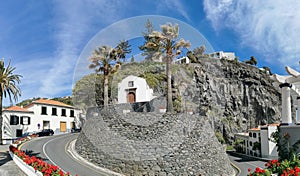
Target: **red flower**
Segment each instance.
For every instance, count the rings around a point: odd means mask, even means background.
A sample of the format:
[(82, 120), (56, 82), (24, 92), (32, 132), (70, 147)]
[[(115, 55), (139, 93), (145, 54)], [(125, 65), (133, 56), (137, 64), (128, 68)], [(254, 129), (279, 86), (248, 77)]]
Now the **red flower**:
[(252, 169), (248, 168), (248, 172), (251, 172), (251, 170)]
[(292, 169), (290, 170), (289, 171), (289, 175), (294, 175), (295, 173), (296, 172)]
[[(58, 174), (61, 176), (69, 176), (70, 174), (68, 171), (66, 174), (57, 166), (52, 165), (47, 163), (42, 160), (37, 158), (34, 156), (31, 157), (29, 156), (24, 152), (11, 145), (10, 144), (9, 150), (25, 162), (25, 163), (34, 168), (35, 171), (39, 171), (43, 173), (44, 176), (51, 176), (53, 175), (58, 176)], [(19, 140), (25, 140), (28, 138), (22, 138)], [(76, 176), (78, 176), (77, 174)]]

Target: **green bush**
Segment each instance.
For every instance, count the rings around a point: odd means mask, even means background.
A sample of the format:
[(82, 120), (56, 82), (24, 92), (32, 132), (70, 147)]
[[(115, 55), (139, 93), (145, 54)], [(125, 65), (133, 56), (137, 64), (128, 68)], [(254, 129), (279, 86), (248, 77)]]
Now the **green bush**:
[(225, 141), (222, 133), (218, 131), (217, 132), (216, 130), (215, 135), (220, 143), (223, 144), (225, 144)]

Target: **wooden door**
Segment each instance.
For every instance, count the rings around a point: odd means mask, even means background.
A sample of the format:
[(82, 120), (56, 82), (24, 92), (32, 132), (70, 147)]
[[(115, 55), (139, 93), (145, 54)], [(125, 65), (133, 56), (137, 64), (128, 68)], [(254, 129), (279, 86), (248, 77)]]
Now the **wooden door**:
[(135, 98), (135, 93), (131, 92), (129, 92), (127, 96), (128, 103), (134, 103), (136, 101)]
[(66, 128), (67, 130), (66, 126), (66, 122), (60, 122), (60, 131), (62, 132), (66, 132)]

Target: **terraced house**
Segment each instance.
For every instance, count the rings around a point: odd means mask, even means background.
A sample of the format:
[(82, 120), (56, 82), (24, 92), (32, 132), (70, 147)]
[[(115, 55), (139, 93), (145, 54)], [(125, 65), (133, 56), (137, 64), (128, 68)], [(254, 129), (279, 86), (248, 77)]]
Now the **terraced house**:
[(77, 123), (79, 118), (80, 110), (74, 107), (61, 102), (47, 99), (39, 99), (24, 107), (14, 106), (8, 108), (3, 110), (3, 130), (2, 130), (4, 142), (2, 143), (7, 143), (16, 138), (21, 136), (25, 133), (35, 132), (40, 131), (43, 129), (52, 129), (54, 132), (54, 134), (58, 134), (70, 132), (73, 127), (79, 127)]

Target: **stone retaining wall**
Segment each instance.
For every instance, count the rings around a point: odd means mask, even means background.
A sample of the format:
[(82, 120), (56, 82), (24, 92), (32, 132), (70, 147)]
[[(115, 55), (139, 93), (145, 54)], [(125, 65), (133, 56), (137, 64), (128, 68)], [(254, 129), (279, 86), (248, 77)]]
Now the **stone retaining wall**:
[(144, 112), (137, 113), (133, 112), (125, 114), (117, 112), (116, 108), (111, 107), (105, 111), (98, 111), (94, 113), (90, 113), (89, 117), (83, 129), (76, 142), (76, 150), (81, 156), (98, 165), (126, 175), (135, 175), (133, 176), (144, 175), (201, 175), (234, 175), (234, 171), (230, 164), (224, 148), (217, 140), (211, 127), (208, 119), (202, 116), (185, 114), (165, 115), (153, 112), (148, 113)]

